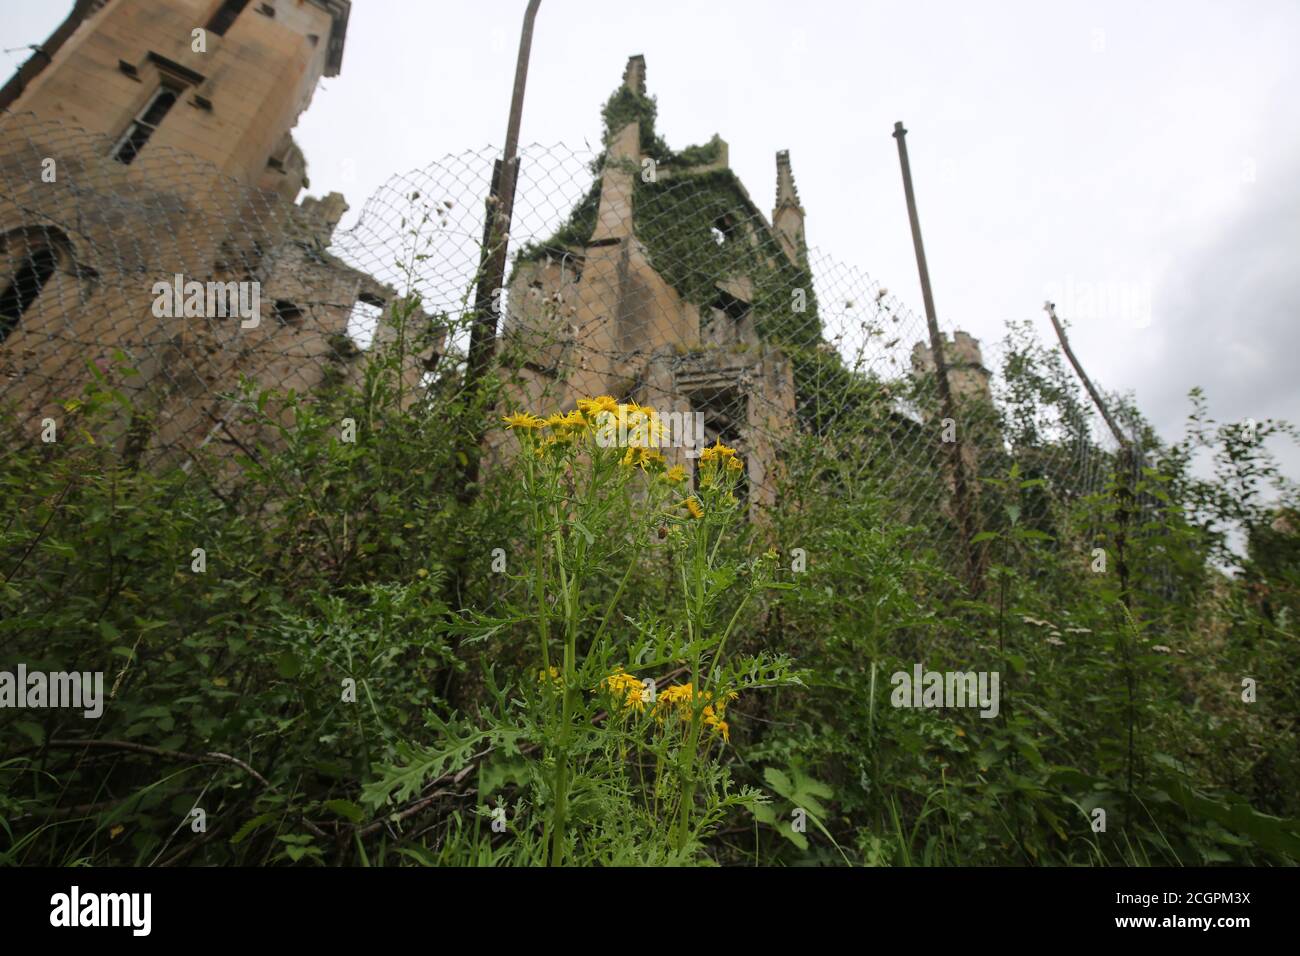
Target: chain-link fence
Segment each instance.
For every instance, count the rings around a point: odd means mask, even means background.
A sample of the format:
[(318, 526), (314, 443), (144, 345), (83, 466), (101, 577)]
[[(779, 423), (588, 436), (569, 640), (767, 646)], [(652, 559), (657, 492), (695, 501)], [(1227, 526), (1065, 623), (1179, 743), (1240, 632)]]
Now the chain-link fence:
[[(267, 183), (243, 185), (196, 157), (153, 145), (123, 164), (104, 138), (22, 114), (0, 114), (0, 403), (31, 442), (97, 371), (128, 394), (139, 412), (123, 433), (123, 447), (152, 465), (182, 465), (196, 450), (231, 439), (232, 406), (245, 379), (307, 395), (359, 376), (368, 354), (404, 335), (404, 371), (413, 389), (463, 376), (471, 326), (486, 320), (497, 325), (496, 367), (504, 409), (565, 410), (581, 395), (606, 394), (673, 412), (747, 455), (747, 492), (755, 509), (778, 506), (791, 448), (811, 442), (878, 483), (896, 505), (898, 520), (952, 527), (953, 469), (960, 460), (981, 525), (981, 490), (1019, 464), (1021, 477), (1043, 479), (1030, 496), (1036, 509), (1101, 490), (1116, 461), (1116, 447), (1051, 347), (1034, 358), (1021, 342), (983, 343), (951, 328), (944, 333), (950, 387), (958, 410), (951, 421), (940, 413), (927, 325), (868, 274), (804, 244), (796, 194), (772, 223), (729, 169), (718, 141), (649, 166), (561, 146), (523, 148), (509, 232), (511, 263), (490, 317), (476, 311), (496, 150), (461, 153), (393, 178), (366, 202), (354, 227), (338, 231), (341, 197), (285, 203)], [(392, 328), (399, 304), (414, 306), (415, 327)], [(670, 460), (690, 465), (689, 447), (664, 449)]]

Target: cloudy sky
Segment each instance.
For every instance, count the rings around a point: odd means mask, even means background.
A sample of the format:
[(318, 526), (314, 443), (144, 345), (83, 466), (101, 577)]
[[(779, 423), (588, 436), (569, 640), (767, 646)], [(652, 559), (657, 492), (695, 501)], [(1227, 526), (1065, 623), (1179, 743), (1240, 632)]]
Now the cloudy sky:
[[(1105, 388), (1131, 392), (1167, 438), (1180, 435), (1188, 388), (1202, 385), (1219, 420), (1280, 417), (1300, 422), (1300, 162), (1300, 61), (1292, 47), (1300, 31), (1300, 5), (1293, 2), (959, 2), (955, 0), (656, 1), (544, 0), (537, 20), (521, 141), (598, 145), (601, 103), (619, 82), (628, 54), (645, 54), (649, 89), (659, 103), (659, 131), (675, 149), (719, 134), (730, 143), (731, 164), (762, 206), (772, 201), (775, 150), (790, 149), (811, 245), (870, 272), (919, 314), (921, 305), (892, 128), (904, 120), (940, 319), (988, 341), (1000, 338), (1005, 320), (1030, 318), (1050, 336), (1042, 301), (1053, 297), (1086, 367)], [(309, 160), (313, 192), (344, 191), (356, 217), (366, 196), (391, 176), (446, 155), (502, 142), (524, 0), (355, 0), (341, 75), (323, 83), (296, 134)], [(3, 47), (41, 42), (71, 4), (0, 0)], [(1278, 446), (1291, 474), (1300, 478), (1300, 451)], [(3, 66), (12, 71), (24, 54), (8, 53)]]

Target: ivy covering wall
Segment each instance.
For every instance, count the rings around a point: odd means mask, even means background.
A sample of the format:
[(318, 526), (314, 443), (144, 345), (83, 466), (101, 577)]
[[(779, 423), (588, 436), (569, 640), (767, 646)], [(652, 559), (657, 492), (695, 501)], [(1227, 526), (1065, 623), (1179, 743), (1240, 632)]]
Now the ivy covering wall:
[[(592, 163), (595, 182), (558, 230), (545, 241), (525, 246), (516, 257), (516, 265), (588, 243), (593, 234), (599, 209), (601, 177), (614, 136), (630, 122), (638, 122), (640, 152), (655, 160), (655, 181), (645, 182), (639, 165), (628, 170), (634, 174), (634, 229), (656, 271), (685, 299), (699, 308), (703, 322), (708, 323), (719, 300), (718, 283), (745, 276), (752, 281), (752, 313), (761, 341), (780, 348), (792, 362), (800, 425), (820, 435), (848, 416), (888, 420), (891, 428), (898, 424), (892, 411), (891, 386), (848, 369), (838, 351), (825, 341), (811, 274), (805, 266), (791, 263), (759, 210), (755, 208), (736, 175), (728, 168), (707, 168), (722, 158), (722, 141), (716, 134), (709, 142), (674, 151), (656, 131), (657, 105), (655, 98), (620, 86), (602, 106), (604, 148)], [(806, 262), (806, 249), (800, 246), (800, 260)]]

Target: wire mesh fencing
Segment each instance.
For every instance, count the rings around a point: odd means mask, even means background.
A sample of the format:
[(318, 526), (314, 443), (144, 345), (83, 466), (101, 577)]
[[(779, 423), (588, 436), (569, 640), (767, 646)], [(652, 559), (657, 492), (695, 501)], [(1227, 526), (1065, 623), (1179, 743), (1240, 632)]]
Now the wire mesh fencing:
[[(746, 457), (745, 490), (754, 513), (780, 506), (795, 449), (813, 447), (886, 495), (896, 519), (952, 535), (956, 468), (967, 477), (979, 527), (991, 518), (986, 492), (1016, 467), (1036, 483), (1021, 505), (1029, 518), (1103, 488), (1118, 459), (1113, 441), (1068, 376), (1047, 383), (1019, 344), (979, 343), (961, 331), (944, 329), (944, 353), (957, 415), (942, 415), (927, 324), (868, 274), (804, 244), (800, 218), (795, 228), (780, 207), (770, 221), (714, 149), (641, 167), (612, 153), (534, 145), (521, 149), (510, 235), (511, 266), (487, 316), (478, 308), (496, 151), (488, 148), (450, 156), (391, 179), (366, 201), (354, 226), (338, 230), (342, 197), (288, 202), (264, 182), (241, 183), (194, 156), (152, 145), (124, 165), (104, 138), (26, 114), (5, 113), (0, 121), (0, 403), (24, 440), (36, 441), (84, 385), (99, 375), (130, 396), (134, 414), (121, 430), (121, 449), (153, 467), (182, 467), (198, 451), (237, 441), (233, 414), (249, 381), (310, 396), (360, 379), (369, 356), (397, 344), (412, 403), (431, 385), (464, 379), (471, 328), (486, 321), (496, 329), (494, 375), (502, 388), (497, 414), (517, 408), (543, 413), (571, 409), (580, 397), (607, 394), (676, 416), (683, 432), (661, 452), (690, 471), (700, 441), (733, 444)], [(485, 450), (499, 462), (509, 447), (489, 429)]]

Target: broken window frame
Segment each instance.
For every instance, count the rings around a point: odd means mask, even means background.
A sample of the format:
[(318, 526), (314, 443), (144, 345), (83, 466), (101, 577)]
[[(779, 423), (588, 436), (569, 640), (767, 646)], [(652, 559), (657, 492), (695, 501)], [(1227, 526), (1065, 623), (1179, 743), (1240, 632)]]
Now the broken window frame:
[[(131, 165), (138, 157), (160, 126), (162, 122), (179, 101), (187, 85), (179, 79), (163, 74), (158, 86), (113, 146), (111, 158), (124, 165)], [(170, 96), (169, 103), (150, 121), (151, 114), (163, 98)], [(128, 157), (125, 152), (129, 146), (131, 151)]]

